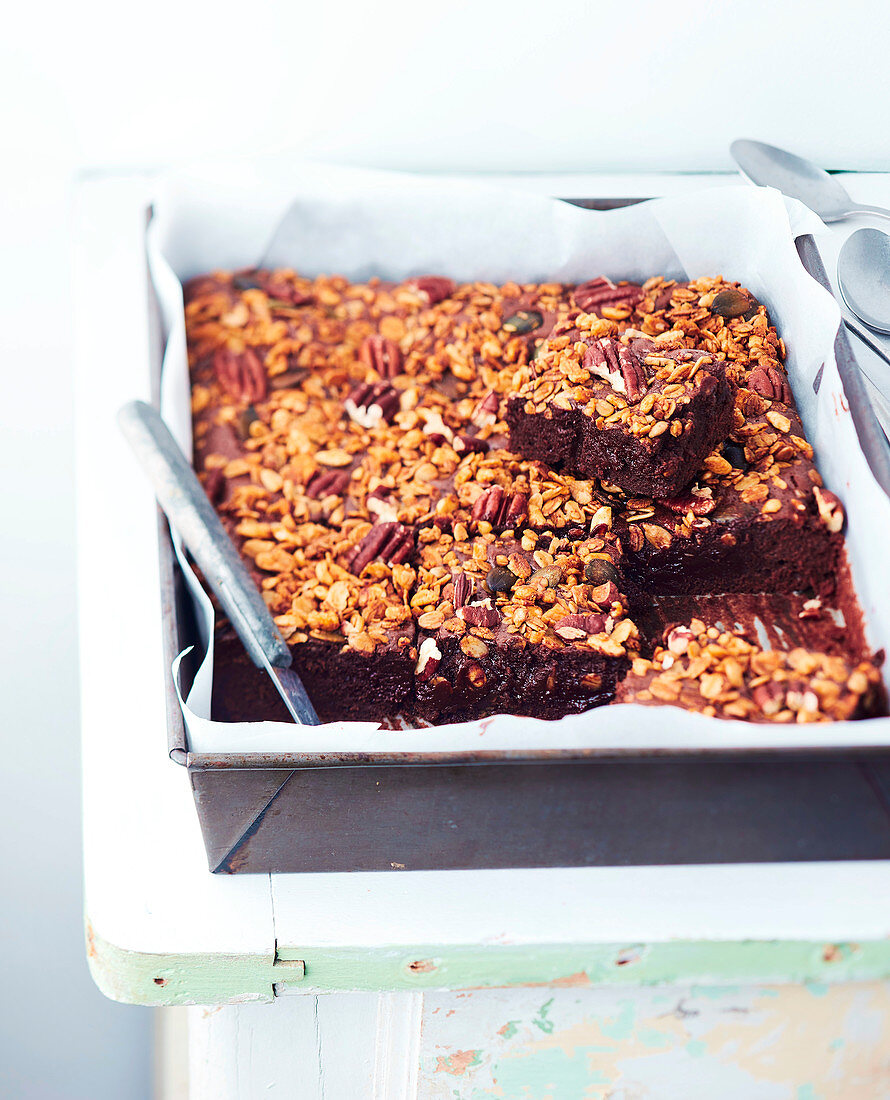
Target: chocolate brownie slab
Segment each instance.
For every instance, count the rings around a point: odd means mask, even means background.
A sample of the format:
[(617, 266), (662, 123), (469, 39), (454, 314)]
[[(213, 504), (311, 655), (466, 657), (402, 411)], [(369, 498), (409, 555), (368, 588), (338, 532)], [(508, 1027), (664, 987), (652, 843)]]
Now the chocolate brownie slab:
[[(839, 502), (823, 489), (797, 418), (782, 364), (785, 349), (762, 307), (743, 289), (715, 278), (679, 284), (656, 278), (639, 287), (597, 279), (581, 286), (457, 283), (432, 276), (392, 283), (256, 271), (198, 279), (187, 288), (187, 329), (192, 376), (196, 467), (225, 524), (248, 561), (323, 718), (388, 718), (400, 711), (440, 722), (502, 711), (552, 717), (609, 701), (638, 647), (637, 616), (661, 594), (828, 588), (833, 584), (843, 515)], [(670, 496), (643, 495), (608, 479), (579, 477), (506, 447), (508, 399), (541, 378), (549, 347), (583, 328), (592, 342), (570, 341), (556, 350), (597, 347), (589, 385), (607, 387), (619, 401), (599, 410), (625, 428), (639, 415), (667, 425), (645, 440), (681, 439), (680, 424), (715, 379), (736, 394), (728, 441), (710, 451), (691, 484)], [(649, 391), (632, 404), (612, 386), (623, 366), (640, 364)], [(232, 693), (219, 690), (232, 714)]]

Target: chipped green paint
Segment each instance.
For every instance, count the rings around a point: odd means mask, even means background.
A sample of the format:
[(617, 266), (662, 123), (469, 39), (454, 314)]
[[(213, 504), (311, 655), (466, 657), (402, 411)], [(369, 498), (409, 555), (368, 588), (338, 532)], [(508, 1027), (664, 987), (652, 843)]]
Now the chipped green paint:
[(567, 1055), (559, 1047), (537, 1051), (532, 1058), (520, 1055), (500, 1057), (491, 1067), (492, 1078), (498, 1091), (488, 1090), (462, 1094), (462, 1100), (476, 1100), (496, 1096), (511, 1100), (581, 1100), (585, 1097), (602, 1096), (602, 1089), (592, 1092), (592, 1086), (607, 1086), (610, 1078), (590, 1066), (589, 1060), (580, 1055)]
[[(216, 1004), (271, 1000), (276, 982), (309, 994), (340, 991), (467, 989), (532, 986), (583, 987), (599, 985), (634, 986), (675, 983), (697, 987), (704, 993), (708, 986), (808, 982), (813, 989), (829, 983), (890, 978), (890, 940), (863, 942), (851, 953), (825, 956), (825, 943), (800, 941), (670, 942), (649, 944), (638, 963), (617, 965), (626, 945), (606, 944), (548, 945), (420, 945), (412, 947), (381, 945), (374, 949), (286, 944), (279, 949), (287, 958), (305, 960), (305, 978), (275, 963), (271, 955), (185, 954), (161, 955), (123, 950), (88, 928), (88, 963), (99, 989), (115, 1000), (149, 1005)], [(417, 964), (434, 959), (432, 967)]]
[(666, 1049), (672, 1046), (675, 1041), (674, 1036), (658, 1029), (645, 1027), (637, 1029), (636, 1038), (646, 1047), (652, 1049)]
[(818, 997), (825, 996), (828, 992), (830, 987), (826, 984), (821, 982), (808, 981), (804, 983), (804, 988), (812, 995)]
[(635, 1007), (633, 1001), (628, 1000), (622, 1002), (618, 1017), (603, 1020), (600, 1025), (600, 1029), (607, 1038), (618, 1040), (628, 1039), (633, 1032), (635, 1021)]
[(548, 1034), (552, 1033), (554, 1026), (553, 1022), (547, 1018), (550, 1007), (553, 1003), (553, 997), (542, 1005), (537, 1015), (532, 1021), (533, 1026)]
[[(555, 989), (548, 995), (546, 1019), (555, 1026), (546, 1033), (531, 1024), (541, 1014), (542, 998), (538, 989), (466, 992), (449, 1003), (460, 1006), (455, 1014), (442, 1014), (438, 1006), (447, 1002), (442, 995), (429, 997), (436, 1008), (424, 1019), (423, 1034), (430, 1054), (422, 1053), (418, 1094), (444, 1100), (603, 1100), (624, 1095), (657, 1100), (669, 1093), (673, 1096), (743, 1100), (866, 1100), (890, 1095), (890, 1070), (885, 1051), (890, 1048), (890, 982), (832, 984), (824, 997), (815, 997), (800, 985), (708, 987), (674, 986), (670, 992), (641, 986), (632, 992), (613, 987)], [(522, 1021), (508, 1040), (496, 1023), (490, 1027), (480, 1062), (454, 1081), (460, 1088), (435, 1089), (434, 1058), (464, 1051), (488, 1008), (499, 1011), (509, 1003)], [(624, 1019), (629, 1005), (633, 1010), (630, 1033), (624, 1034)], [(605, 1034), (610, 1024), (621, 1038)], [(843, 1036), (843, 1049), (834, 1041)]]
[(726, 996), (737, 996), (740, 990), (738, 986), (716, 985), (718, 986), (693, 985), (690, 992), (695, 995), (716, 1000), (721, 1000)]
[(516, 1020), (510, 1020), (498, 1030), (498, 1034), (502, 1036), (505, 1039), (509, 1040), (517, 1034), (520, 1021)]

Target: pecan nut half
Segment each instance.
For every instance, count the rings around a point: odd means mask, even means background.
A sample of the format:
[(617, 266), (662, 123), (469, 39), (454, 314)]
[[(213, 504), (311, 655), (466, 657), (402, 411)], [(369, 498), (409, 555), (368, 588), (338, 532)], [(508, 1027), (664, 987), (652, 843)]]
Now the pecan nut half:
[(647, 385), (646, 368), (636, 352), (629, 347), (612, 338), (603, 338), (589, 344), (584, 354), (582, 363), (583, 367), (609, 383), (615, 391), (625, 395), (630, 403), (641, 400)]
[(507, 493), (499, 486), (495, 485), (482, 492), (475, 502), (472, 512), (472, 520), (478, 522), (489, 522), (493, 527), (514, 527), (528, 516), (528, 496), (523, 493)]
[(252, 403), (265, 399), (268, 385), (266, 373), (258, 354), (251, 348), (247, 348), (238, 355), (227, 348), (218, 348), (214, 354), (213, 361), (214, 374), (219, 382), (233, 399)]
[(312, 295), (296, 288), (282, 276), (277, 276), (273, 273), (255, 269), (248, 269), (234, 275), (232, 282), (234, 289), (241, 291), (258, 289), (263, 291), (267, 296), (283, 304), (294, 307), (311, 303), (313, 299)]
[(631, 551), (638, 552), (642, 550), (645, 543), (645, 537), (639, 525), (632, 523), (627, 527), (627, 543)]
[(689, 626), (685, 625), (677, 625), (666, 629), (664, 638), (665, 644), (670, 654), (674, 656), (683, 656), (687, 651), (690, 643), (695, 639), (695, 635)]
[(280, 303), (292, 307), (297, 307), (313, 303), (314, 299), (312, 295), (298, 289), (282, 278), (270, 278), (265, 281), (263, 287), (269, 298)]
[(768, 681), (755, 687), (752, 692), (753, 700), (760, 708), (764, 715), (769, 716), (775, 715), (783, 708), (785, 700), (785, 691), (781, 684), (776, 681)]
[(759, 365), (752, 370), (747, 381), (747, 388), (770, 400), (777, 400), (790, 405), (791, 397), (789, 386), (782, 372), (775, 367)]
[(360, 359), (383, 379), (390, 379), (401, 373), (402, 363), (402, 354), (398, 344), (394, 340), (378, 335), (371, 335), (366, 338), (360, 350)]
[(635, 305), (643, 296), (642, 288), (633, 284), (617, 285), (603, 275), (575, 287), (572, 293), (573, 302), (582, 311), (588, 313), (596, 312), (604, 306)]
[(452, 599), (453, 605), (456, 610), (462, 608), (470, 602), (473, 592), (473, 581), (465, 572), (457, 572), (453, 577), (452, 583), (453, 587), (453, 594)]
[(437, 645), (435, 639), (430, 637), (425, 639), (419, 647), (417, 662), (415, 668), (415, 677), (422, 682), (432, 677), (440, 665), (442, 658), (442, 654)]
[(496, 422), (500, 406), (500, 398), (495, 391), (491, 390), (478, 402), (471, 415), (471, 422), (480, 428), (492, 425)]
[(348, 560), (348, 567), (355, 575), (360, 575), (366, 566), (377, 559), (389, 565), (402, 564), (411, 554), (414, 547), (414, 533), (412, 529), (397, 522), (377, 523), (360, 542)]
[(305, 495), (318, 500), (331, 496), (341, 496), (345, 493), (350, 480), (350, 471), (339, 469), (320, 469), (315, 472), (305, 486)]
[(350, 419), (362, 427), (370, 429), (376, 427), (382, 422), (391, 423), (400, 407), (400, 398), (399, 391), (387, 382), (363, 383), (357, 386), (349, 393), (344, 402), (344, 408)]
[(662, 504), (677, 514), (684, 515), (690, 511), (696, 516), (703, 516), (708, 514), (716, 508), (718, 501), (714, 496), (711, 487), (706, 487), (700, 488), (695, 487), (674, 497), (661, 500)]
[(457, 617), (461, 619), (469, 626), (483, 627), (490, 629), (498, 625), (501, 618), (499, 611), (490, 605), (490, 601), (486, 600), (477, 603), (462, 605), (456, 612)]
[(455, 451), (460, 454), (469, 453), (486, 453), (490, 447), (488, 441), (463, 433), (454, 435), (452, 444)]
[(451, 296), (456, 288), (454, 282), (447, 278), (436, 276), (423, 276), (411, 280), (408, 285), (414, 289), (428, 300), (430, 307)]
[(559, 621), (554, 628), (557, 635), (568, 641), (580, 640), (592, 634), (598, 634), (603, 632), (607, 616), (594, 613), (568, 615)]
[(365, 502), (368, 512), (376, 517), (376, 522), (391, 522), (398, 519), (398, 506), (392, 495), (392, 491), (384, 486), (379, 486), (367, 494)]

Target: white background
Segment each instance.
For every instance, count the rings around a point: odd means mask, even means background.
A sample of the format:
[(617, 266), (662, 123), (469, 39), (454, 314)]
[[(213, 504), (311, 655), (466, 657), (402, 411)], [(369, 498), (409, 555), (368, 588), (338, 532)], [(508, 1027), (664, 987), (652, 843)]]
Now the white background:
[(263, 2), (240, 6), (161, 0), (145, 7), (92, 0), (67, 5), (47, 1), (0, 12), (0, 357), (0, 469), (2, 473), (0, 619), (4, 625), (0, 658), (0, 824), (5, 843), (0, 934), (4, 987), (0, 1015), (0, 1093), (18, 1098), (140, 1097), (149, 1095), (149, 1013), (105, 1003), (89, 982), (83, 957), (80, 903), (70, 386), (68, 228), (73, 183), (84, 172), (141, 170), (208, 153), (252, 153), (297, 147), (314, 156), (387, 167), (500, 171), (727, 170), (729, 140), (746, 135), (785, 145), (832, 168), (890, 169), (890, 5), (880, 2), (615, 2), (391, 4)]

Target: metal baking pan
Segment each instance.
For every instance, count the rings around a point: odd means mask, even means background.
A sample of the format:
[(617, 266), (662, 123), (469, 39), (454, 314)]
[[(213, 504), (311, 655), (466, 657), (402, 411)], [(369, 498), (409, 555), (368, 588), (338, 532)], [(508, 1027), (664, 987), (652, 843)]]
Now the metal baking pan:
[[(191, 753), (169, 669), (177, 653), (194, 643), (197, 632), (164, 517), (158, 514), (169, 752), (173, 761), (187, 767), (211, 870), (224, 873), (436, 869), (871, 859), (890, 858), (890, 763), (880, 751), (791, 749), (728, 752), (720, 746), (694, 751), (545, 750), (536, 752), (396, 753), (388, 755), (272, 753)], [(835, 341), (838, 365), (862, 447), (879, 483), (890, 486), (890, 452), (873, 414), (844, 329)], [(156, 302), (151, 300), (153, 396), (157, 402), (162, 355), (161, 324)], [(811, 236), (798, 239), (798, 252), (807, 271), (827, 287), (824, 269)], [(610, 209), (643, 199), (568, 200), (593, 209)]]

